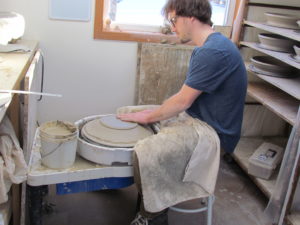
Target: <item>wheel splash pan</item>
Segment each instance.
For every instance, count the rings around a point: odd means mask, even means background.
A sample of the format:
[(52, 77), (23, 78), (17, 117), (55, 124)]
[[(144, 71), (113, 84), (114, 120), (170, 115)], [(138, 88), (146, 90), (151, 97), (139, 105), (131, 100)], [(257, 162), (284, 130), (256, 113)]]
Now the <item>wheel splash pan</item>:
[[(133, 147), (115, 147), (98, 144), (84, 138), (81, 134), (81, 130), (84, 125), (88, 122), (108, 115), (95, 115), (93, 116), (86, 117), (75, 122), (75, 124), (78, 128), (79, 131), (78, 140), (77, 154), (84, 158), (88, 160), (99, 164), (111, 166), (112, 165), (132, 165), (132, 159)], [(156, 126), (155, 130), (159, 129)], [(152, 127), (149, 128), (153, 129)]]

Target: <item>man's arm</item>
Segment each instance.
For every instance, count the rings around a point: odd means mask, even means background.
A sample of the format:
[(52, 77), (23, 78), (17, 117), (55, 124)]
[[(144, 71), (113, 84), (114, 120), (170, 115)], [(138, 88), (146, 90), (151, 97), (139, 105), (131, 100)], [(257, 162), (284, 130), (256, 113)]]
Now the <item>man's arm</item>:
[(143, 124), (147, 124), (171, 118), (171, 117), (175, 116), (189, 108), (195, 100), (202, 92), (196, 89), (194, 89), (184, 84), (179, 92), (174, 95), (165, 101), (159, 108), (152, 110), (147, 110), (139, 112), (118, 115), (118, 118), (124, 121), (128, 121), (135, 122)]

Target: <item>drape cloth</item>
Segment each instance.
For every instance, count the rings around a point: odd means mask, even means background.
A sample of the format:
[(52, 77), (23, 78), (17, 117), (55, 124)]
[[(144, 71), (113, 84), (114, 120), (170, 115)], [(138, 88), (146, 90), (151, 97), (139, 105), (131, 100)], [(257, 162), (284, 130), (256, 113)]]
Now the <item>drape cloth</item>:
[[(135, 145), (134, 149), (138, 158), (141, 177), (141, 184), (145, 209), (150, 212), (157, 212), (181, 202), (196, 198), (205, 197), (214, 193), (219, 168), (220, 154), (220, 143), (218, 135), (213, 128), (206, 123), (192, 117), (185, 113), (181, 114), (168, 120), (160, 122), (160, 129), (157, 134), (141, 140)], [(123, 108), (116, 113), (131, 112)], [(139, 109), (146, 109), (147, 107), (139, 106)], [(130, 109), (135, 109), (131, 105)]]
[(20, 148), (18, 140), (14, 132), (12, 125), (6, 116), (2, 121), (0, 127), (0, 204), (5, 202), (9, 199), (7, 194), (10, 188), (13, 183), (18, 184), (26, 180), (27, 176), (26, 177), (27, 171), (27, 167), (22, 149)]

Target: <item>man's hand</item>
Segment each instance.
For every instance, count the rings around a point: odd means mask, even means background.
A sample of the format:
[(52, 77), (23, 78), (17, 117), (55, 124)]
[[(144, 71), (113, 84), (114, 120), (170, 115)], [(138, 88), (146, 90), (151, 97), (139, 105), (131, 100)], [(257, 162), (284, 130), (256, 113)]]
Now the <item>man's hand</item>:
[(123, 114), (117, 115), (117, 118), (121, 119), (122, 121), (133, 122), (139, 123), (142, 124), (147, 124), (149, 123), (148, 116), (150, 113), (154, 111), (153, 109), (151, 110), (144, 110), (139, 112)]
[(136, 122), (142, 124), (146, 124), (168, 119), (172, 117), (177, 115), (185, 110), (190, 107), (195, 100), (202, 92), (202, 91), (192, 88), (184, 84), (179, 92), (168, 99), (159, 107), (151, 110), (152, 109), (133, 113), (121, 114), (116, 117), (122, 120), (130, 122)]

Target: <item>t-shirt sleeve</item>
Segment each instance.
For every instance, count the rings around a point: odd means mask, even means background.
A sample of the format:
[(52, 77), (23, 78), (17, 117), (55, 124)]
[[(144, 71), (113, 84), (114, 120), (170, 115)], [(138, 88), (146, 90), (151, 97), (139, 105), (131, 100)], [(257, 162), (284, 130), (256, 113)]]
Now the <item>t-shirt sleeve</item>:
[(185, 84), (190, 87), (204, 92), (211, 93), (215, 91), (229, 75), (228, 70), (229, 63), (227, 61), (227, 57), (224, 52), (219, 51), (215, 49), (198, 49), (193, 52), (191, 57), (190, 64), (186, 79)]

